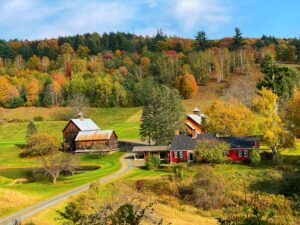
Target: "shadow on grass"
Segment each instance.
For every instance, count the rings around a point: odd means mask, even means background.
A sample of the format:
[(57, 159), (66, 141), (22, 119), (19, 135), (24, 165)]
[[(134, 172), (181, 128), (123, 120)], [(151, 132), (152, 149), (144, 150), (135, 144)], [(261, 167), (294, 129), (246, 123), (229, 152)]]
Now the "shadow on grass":
[(285, 156), (284, 165), (282, 168), (277, 165), (273, 165), (281, 172), (281, 177), (274, 177), (272, 172), (262, 178), (251, 183), (249, 187), (251, 191), (259, 191), (268, 193), (273, 194), (281, 194), (288, 197), (291, 197), (295, 195), (300, 195), (300, 168), (299, 164), (300, 156)]
[(22, 149), (24, 149), (26, 146), (26, 144), (15, 144), (16, 147)]

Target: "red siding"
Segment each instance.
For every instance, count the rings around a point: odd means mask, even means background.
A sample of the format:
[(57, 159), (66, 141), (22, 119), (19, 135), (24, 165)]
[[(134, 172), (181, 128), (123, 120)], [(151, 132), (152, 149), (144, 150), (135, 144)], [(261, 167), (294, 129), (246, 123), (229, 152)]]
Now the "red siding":
[[(228, 151), (229, 153), (228, 157), (235, 161), (243, 161), (249, 159), (249, 149), (232, 149)], [(242, 151), (242, 156), (239, 156), (238, 153), (239, 150)], [(245, 155), (245, 151), (248, 152), (248, 155)]]
[[(186, 162), (188, 161), (188, 152), (186, 151), (176, 151), (177, 153), (177, 158), (175, 158), (175, 153), (176, 155), (175, 151), (170, 151), (170, 161), (171, 163)], [(183, 156), (183, 158), (180, 158), (180, 154), (182, 154), (179, 152), (182, 152)]]

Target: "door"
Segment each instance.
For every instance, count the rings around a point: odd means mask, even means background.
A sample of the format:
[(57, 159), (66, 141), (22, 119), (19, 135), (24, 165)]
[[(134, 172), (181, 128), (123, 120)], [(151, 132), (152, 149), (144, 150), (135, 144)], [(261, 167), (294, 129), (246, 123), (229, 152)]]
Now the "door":
[(194, 156), (193, 153), (192, 154), (190, 151), (189, 156), (188, 160), (190, 161), (193, 161), (194, 160)]

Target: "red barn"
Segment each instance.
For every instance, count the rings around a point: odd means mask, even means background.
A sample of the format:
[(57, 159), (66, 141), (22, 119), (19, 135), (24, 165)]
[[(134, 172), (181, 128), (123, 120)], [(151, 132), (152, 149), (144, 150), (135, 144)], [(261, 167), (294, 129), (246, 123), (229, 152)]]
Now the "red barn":
[(64, 150), (69, 151), (79, 151), (92, 150), (96, 150), (101, 148), (103, 150), (104, 148), (112, 150), (118, 148), (118, 138), (116, 134), (113, 130), (101, 130), (91, 119), (87, 118), (83, 118), (83, 114), (79, 112), (79, 118), (75, 119), (71, 119), (63, 130), (63, 146)]
[(191, 136), (194, 137), (195, 137), (199, 134), (202, 134), (206, 132), (204, 130), (202, 124), (206, 118), (204, 114), (201, 114), (199, 109), (197, 108), (196, 107), (193, 111), (193, 114), (190, 114), (186, 115), (185, 123), (186, 129), (186, 133)]

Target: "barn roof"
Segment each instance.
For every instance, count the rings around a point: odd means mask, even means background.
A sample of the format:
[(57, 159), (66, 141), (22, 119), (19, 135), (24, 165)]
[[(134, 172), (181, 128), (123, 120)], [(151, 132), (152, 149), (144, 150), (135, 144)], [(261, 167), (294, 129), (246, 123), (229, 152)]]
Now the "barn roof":
[(77, 136), (75, 140), (76, 141), (84, 141), (101, 140), (105, 140), (109, 139), (114, 132), (113, 130), (88, 130), (86, 131), (80, 131)]
[(204, 133), (206, 134), (198, 134), (196, 138), (192, 138), (191, 136), (183, 135), (175, 135), (173, 139), (170, 148), (171, 151), (182, 150), (194, 150), (197, 141), (199, 141), (207, 139), (214, 139), (226, 142), (230, 145), (230, 149), (243, 148), (251, 148), (255, 146), (256, 138), (255, 136), (239, 137), (218, 137), (214, 134), (208, 133)]
[(168, 146), (135, 146), (132, 151), (133, 152), (153, 152), (168, 151)]
[(82, 131), (96, 130), (100, 130), (100, 129), (92, 120), (88, 118), (81, 119), (77, 118), (79, 119), (71, 119), (72, 122)]
[(202, 118), (206, 116), (203, 114), (198, 115), (196, 114), (188, 114), (187, 117), (191, 119), (197, 123), (197, 124), (201, 125), (202, 121)]

